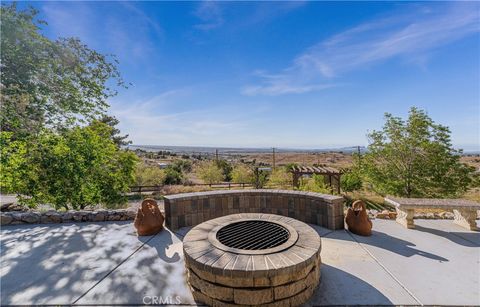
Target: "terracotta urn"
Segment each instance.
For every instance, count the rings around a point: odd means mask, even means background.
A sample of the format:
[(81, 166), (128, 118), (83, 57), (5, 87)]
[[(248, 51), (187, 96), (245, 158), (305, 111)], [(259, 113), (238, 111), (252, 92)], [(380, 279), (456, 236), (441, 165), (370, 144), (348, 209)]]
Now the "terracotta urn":
[(157, 234), (159, 232), (163, 229), (164, 218), (159, 209), (157, 202), (153, 199), (145, 199), (138, 210), (134, 221), (134, 225), (137, 230), (138, 236), (145, 236)]
[(352, 205), (352, 207), (347, 210), (345, 221), (347, 225), (349, 231), (358, 235), (366, 236), (370, 236), (372, 232), (372, 223), (369, 218), (366, 209), (365, 203), (360, 200), (356, 200)]

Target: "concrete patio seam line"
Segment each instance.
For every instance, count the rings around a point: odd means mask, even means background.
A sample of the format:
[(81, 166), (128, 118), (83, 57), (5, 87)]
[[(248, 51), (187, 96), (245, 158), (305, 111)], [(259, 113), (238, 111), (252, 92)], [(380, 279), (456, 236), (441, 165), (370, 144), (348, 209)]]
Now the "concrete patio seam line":
[(185, 236), (177, 232), (172, 231), (173, 233), (179, 237), (181, 237), (181, 241), (183, 241), (183, 239)]
[(149, 238), (149, 239), (144, 242), (137, 248), (127, 257), (124, 259), (111, 270), (98, 281), (84, 293), (70, 304), (74, 305), (98, 285), (111, 274), (136, 253), (145, 246), (148, 242), (154, 238), (157, 234), (154, 235)]
[(325, 234), (320, 237), (326, 237), (331, 234), (335, 232), (333, 231), (329, 231), (331, 232), (328, 232)]
[(351, 232), (345, 230), (354, 241), (358, 244), (359, 244), (362, 249), (376, 262), (382, 267), (385, 272), (389, 275), (407, 292), (414, 300), (418, 302), (419, 305), (424, 306), (424, 304), (399, 280), (395, 277), (395, 275), (386, 268), (369, 250), (360, 242), (353, 236)]

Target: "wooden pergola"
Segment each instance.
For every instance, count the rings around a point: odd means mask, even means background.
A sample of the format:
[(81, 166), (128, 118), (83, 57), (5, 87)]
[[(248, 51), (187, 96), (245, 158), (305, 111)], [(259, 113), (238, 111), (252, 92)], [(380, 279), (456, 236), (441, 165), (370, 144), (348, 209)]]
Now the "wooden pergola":
[(340, 179), (341, 178), (342, 172), (334, 168), (325, 166), (293, 166), (291, 171), (293, 178), (293, 186), (298, 188), (300, 183), (299, 184), (299, 179), (305, 175), (311, 175), (315, 174), (324, 176), (328, 181), (328, 183), (333, 190), (334, 186), (339, 194), (341, 186)]

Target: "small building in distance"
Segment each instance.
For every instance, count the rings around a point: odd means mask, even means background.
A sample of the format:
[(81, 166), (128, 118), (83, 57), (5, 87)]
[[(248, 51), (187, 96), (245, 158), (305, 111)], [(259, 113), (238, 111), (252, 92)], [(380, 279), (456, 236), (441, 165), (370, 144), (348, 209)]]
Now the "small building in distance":
[(157, 166), (158, 165), (160, 169), (166, 169), (168, 167), (169, 163), (163, 162), (157, 162)]

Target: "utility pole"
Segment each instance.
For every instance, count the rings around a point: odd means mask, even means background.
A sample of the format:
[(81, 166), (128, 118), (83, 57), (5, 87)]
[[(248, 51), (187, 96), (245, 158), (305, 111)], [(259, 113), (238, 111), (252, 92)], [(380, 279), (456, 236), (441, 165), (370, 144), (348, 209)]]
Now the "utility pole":
[(218, 156), (218, 149), (216, 149), (215, 154), (215, 158), (217, 163), (218, 163), (218, 159), (219, 161)]
[(360, 146), (357, 146), (358, 161), (358, 164), (360, 167), (361, 163), (361, 155)]
[(273, 166), (273, 171), (275, 171), (276, 166), (275, 153), (275, 149), (273, 146), (272, 150), (272, 154)]

